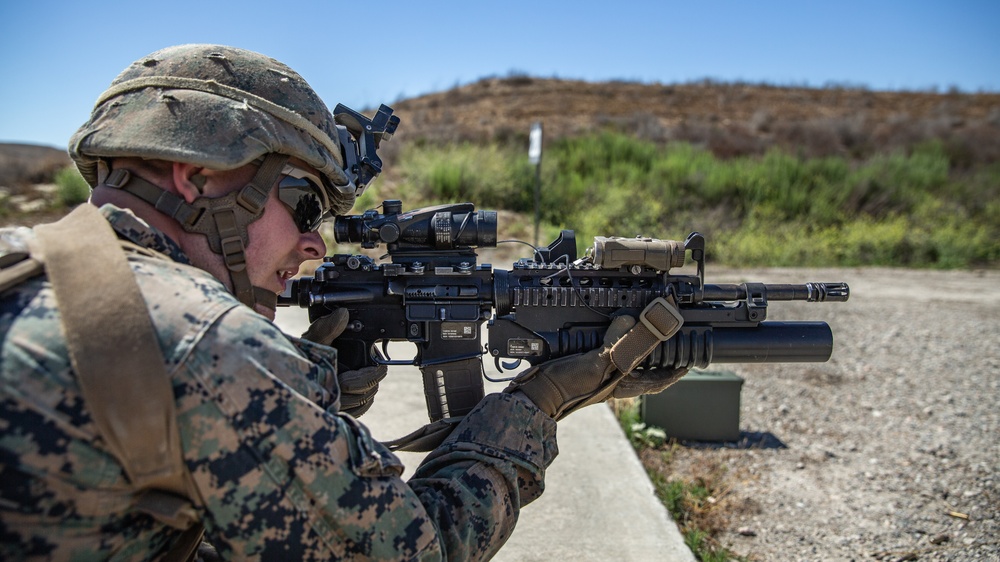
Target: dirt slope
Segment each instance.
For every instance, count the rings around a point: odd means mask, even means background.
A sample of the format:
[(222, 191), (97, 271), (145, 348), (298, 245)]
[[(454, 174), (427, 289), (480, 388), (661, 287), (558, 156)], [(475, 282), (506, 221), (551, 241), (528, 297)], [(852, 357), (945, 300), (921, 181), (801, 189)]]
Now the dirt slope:
[(809, 155), (839, 154), (863, 156), (874, 151), (908, 147), (934, 137), (954, 143), (971, 162), (1000, 158), (1000, 94), (979, 94), (916, 92), (883, 92), (846, 88), (809, 89), (743, 84), (698, 83), (667, 85), (620, 82), (593, 83), (569, 80), (514, 77), (486, 79), (446, 91), (400, 101), (393, 105), (402, 120), (397, 139), (458, 140), (525, 139), (533, 121), (544, 122), (546, 140), (608, 127), (658, 141), (685, 140), (705, 145), (721, 156), (759, 153), (776, 144)]

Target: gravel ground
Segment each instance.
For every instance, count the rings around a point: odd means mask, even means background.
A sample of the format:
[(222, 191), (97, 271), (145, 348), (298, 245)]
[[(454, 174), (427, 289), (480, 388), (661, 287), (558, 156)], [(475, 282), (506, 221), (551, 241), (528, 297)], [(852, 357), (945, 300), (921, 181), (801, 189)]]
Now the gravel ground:
[(729, 519), (719, 540), (732, 551), (755, 560), (1000, 560), (1000, 351), (1000, 271), (944, 272), (884, 269), (710, 271), (707, 282), (754, 281), (772, 282), (848, 281), (853, 291), (849, 303), (771, 303), (770, 320), (826, 320), (836, 334), (833, 359), (822, 364), (748, 365), (731, 369), (744, 379), (740, 427), (743, 432), (769, 434), (787, 447), (682, 448), (675, 453), (672, 467), (678, 475), (704, 473), (705, 467), (725, 466), (729, 491), (718, 500), (728, 502)]

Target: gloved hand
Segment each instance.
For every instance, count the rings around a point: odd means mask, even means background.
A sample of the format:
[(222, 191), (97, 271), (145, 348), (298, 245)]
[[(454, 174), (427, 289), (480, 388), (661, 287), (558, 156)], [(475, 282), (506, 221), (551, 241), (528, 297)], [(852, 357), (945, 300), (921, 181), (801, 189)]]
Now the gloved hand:
[(387, 376), (387, 367), (384, 365), (368, 366), (358, 370), (337, 373), (340, 385), (341, 401), (340, 411), (347, 413), (355, 417), (359, 417), (369, 410), (372, 404), (380, 382)]
[[(380, 382), (387, 374), (387, 367), (383, 365), (377, 365), (349, 371), (339, 371), (337, 375), (340, 393), (340, 411), (347, 413), (355, 417), (359, 417), (369, 410), (372, 404)], [(343, 332), (348, 324), (349, 314), (346, 309), (337, 309), (332, 313), (318, 319), (310, 325), (306, 332), (302, 334), (302, 338), (323, 345), (334, 347), (334, 342)]]
[(347, 326), (349, 318), (349, 314), (347, 310), (342, 308), (338, 308), (331, 313), (316, 320), (309, 327), (302, 335), (302, 339), (308, 340), (313, 342), (332, 347), (333, 341), (343, 333)]
[(651, 369), (631, 372), (618, 383), (612, 393), (612, 397), (617, 399), (634, 398), (646, 394), (656, 394), (661, 392), (685, 375), (689, 369), (685, 368), (665, 368)]
[(628, 315), (620, 315), (613, 319), (606, 333), (603, 346), (585, 353), (561, 358), (533, 367), (518, 375), (504, 392), (521, 392), (530, 399), (542, 410), (557, 420), (584, 406), (604, 401), (610, 397), (630, 397), (661, 390), (679, 378), (686, 369), (660, 369), (640, 372), (633, 376), (629, 375), (659, 344), (673, 336), (682, 326), (683, 318), (673, 303), (662, 297), (652, 302), (640, 315), (640, 322)]

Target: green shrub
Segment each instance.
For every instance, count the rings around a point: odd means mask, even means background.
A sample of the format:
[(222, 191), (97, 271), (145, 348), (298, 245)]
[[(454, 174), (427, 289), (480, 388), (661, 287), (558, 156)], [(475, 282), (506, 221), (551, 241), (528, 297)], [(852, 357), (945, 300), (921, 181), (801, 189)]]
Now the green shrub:
[(401, 163), (402, 174), (406, 183), (409, 197), (407, 206), (440, 202), (475, 202), (478, 208), (501, 208), (521, 212), (534, 209), (534, 172), (521, 153), (495, 145), (481, 146), (466, 143), (437, 147), (418, 148), (405, 151)]
[[(576, 230), (580, 253), (590, 244), (594, 235), (647, 236), (681, 240), (694, 229), (706, 235), (711, 262), (742, 266), (798, 266), (875, 265), (946, 268), (997, 265), (1000, 256), (1000, 162), (974, 168), (955, 168), (948, 148), (940, 142), (927, 142), (910, 151), (875, 155), (860, 162), (838, 157), (806, 158), (773, 149), (762, 156), (719, 159), (706, 150), (684, 143), (658, 144), (607, 131), (586, 137), (557, 139), (547, 147), (542, 169), (541, 218), (551, 229), (566, 228)], [(406, 147), (403, 156), (405, 182), (415, 204), (470, 201), (480, 208), (505, 209), (530, 215), (534, 212), (534, 167), (529, 165), (522, 147), (462, 144), (435, 147), (427, 145)]]
[(55, 182), (57, 186), (57, 195), (58, 203), (66, 207), (73, 207), (88, 200), (90, 193), (90, 187), (75, 167), (66, 167), (55, 174)]

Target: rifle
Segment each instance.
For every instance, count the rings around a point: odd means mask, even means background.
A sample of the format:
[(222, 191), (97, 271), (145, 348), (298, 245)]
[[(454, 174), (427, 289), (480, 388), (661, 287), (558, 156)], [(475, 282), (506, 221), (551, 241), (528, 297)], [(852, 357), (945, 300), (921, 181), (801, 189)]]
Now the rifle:
[[(832, 355), (833, 336), (829, 325), (820, 321), (792, 322), (766, 321), (768, 301), (844, 302), (850, 297), (847, 283), (763, 284), (705, 284), (705, 238), (695, 231), (683, 242), (645, 238), (596, 237), (585, 256), (578, 260), (574, 231), (566, 230), (548, 247), (535, 249), (533, 257), (517, 260), (511, 270), (493, 269), (490, 264), (477, 264), (476, 249), (497, 246), (497, 212), (476, 210), (471, 203), (442, 205), (403, 212), (400, 200), (386, 200), (378, 210), (334, 218), (334, 237), (340, 243), (359, 243), (370, 250), (384, 244), (391, 260), (383, 263), (365, 255), (336, 254), (325, 258), (312, 277), (294, 279), (279, 298), (278, 305), (306, 307), (310, 323), (339, 307), (349, 310), (349, 326), (336, 342), (341, 369), (352, 370), (377, 364), (419, 366), (430, 420), (466, 415), (484, 396), (482, 356), (489, 353), (500, 371), (516, 368), (522, 361), (534, 364), (600, 347), (613, 314), (627, 312), (636, 316), (654, 299), (672, 295), (685, 321), (679, 333), (656, 348), (639, 369), (704, 367), (711, 363), (824, 362)], [(390, 341), (409, 341), (416, 345), (416, 357), (404, 360), (390, 358), (387, 347)], [(692, 275), (671, 272), (684, 266), (689, 253), (697, 269)], [(481, 339), (484, 322), (488, 333), (485, 349)]]

